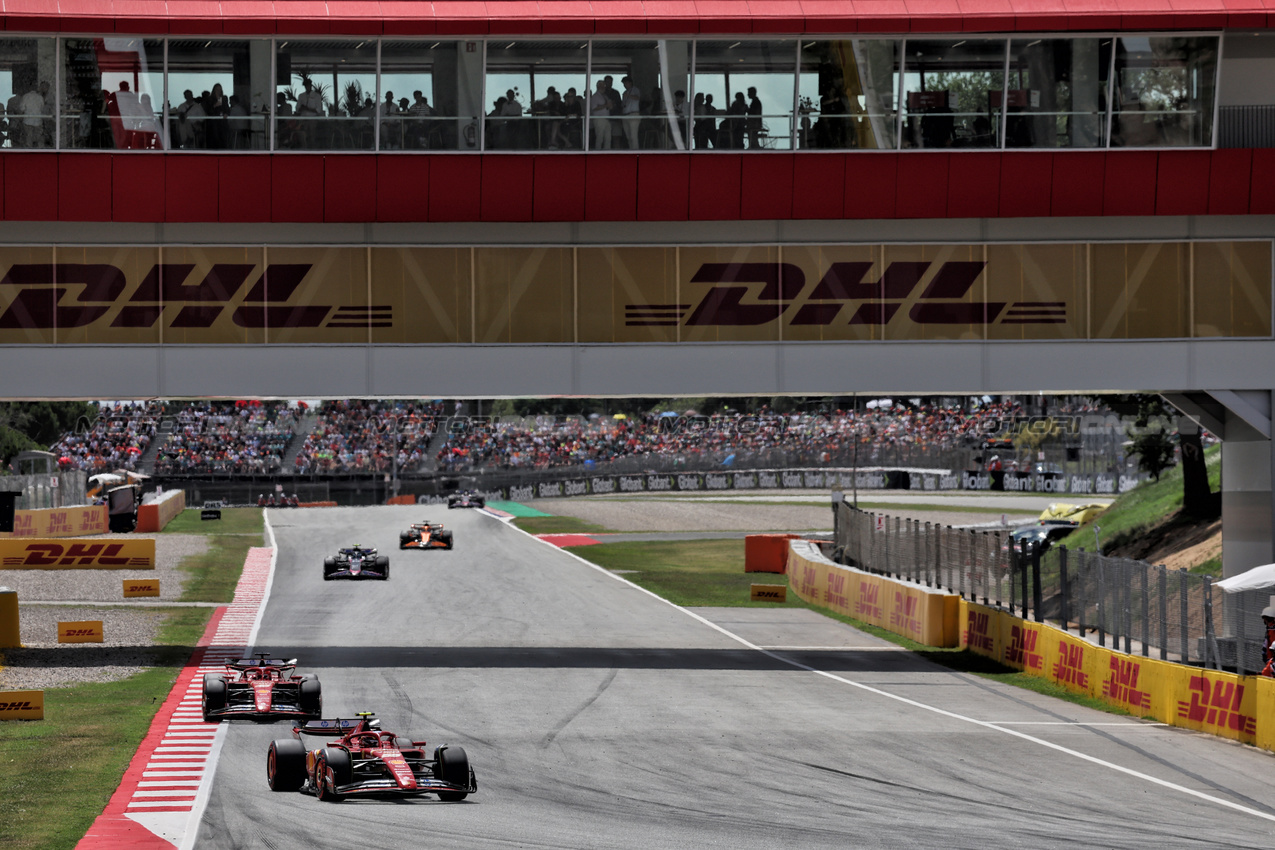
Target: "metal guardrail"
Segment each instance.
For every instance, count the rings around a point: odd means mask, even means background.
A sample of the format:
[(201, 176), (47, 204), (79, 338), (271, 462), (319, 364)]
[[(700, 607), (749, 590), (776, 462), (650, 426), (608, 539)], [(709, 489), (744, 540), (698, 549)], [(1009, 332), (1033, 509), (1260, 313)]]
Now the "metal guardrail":
[(1030, 620), (1055, 622), (1059, 627), (1123, 652), (1189, 664), (1254, 672), (1261, 667), (1260, 610), (1270, 603), (1269, 596), (1236, 602), (1236, 616), (1243, 625), (1238, 639), (1218, 639), (1211, 578), (1180, 570), (1058, 546), (1045, 552), (1013, 550), (1008, 532), (956, 528), (863, 511), (842, 502), (834, 506), (834, 544), (837, 561), (862, 569), (949, 590), (969, 600), (1006, 609)]

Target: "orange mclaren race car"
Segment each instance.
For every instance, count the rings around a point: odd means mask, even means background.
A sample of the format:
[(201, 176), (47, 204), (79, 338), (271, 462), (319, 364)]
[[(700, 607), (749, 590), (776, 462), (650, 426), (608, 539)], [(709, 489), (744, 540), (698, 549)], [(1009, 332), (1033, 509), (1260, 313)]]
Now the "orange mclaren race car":
[(407, 530), (400, 533), (400, 549), (420, 548), (425, 549), (440, 548), (449, 550), (453, 548), (453, 531), (444, 529), (443, 524), (427, 521), (415, 523)]
[[(426, 742), (399, 737), (381, 729), (380, 722), (368, 713), (360, 713), (358, 719), (325, 719), (309, 721), (293, 728), (294, 738), (273, 740), (267, 754), (267, 775), (269, 787), (274, 791), (301, 791), (327, 801), (336, 802), (350, 796), (414, 796), (433, 793), (444, 801), (459, 801), (477, 790), (474, 774), (463, 747), (444, 745), (435, 747), (432, 756), (426, 754)], [(324, 748), (308, 749), (300, 739), (305, 735), (333, 738)]]

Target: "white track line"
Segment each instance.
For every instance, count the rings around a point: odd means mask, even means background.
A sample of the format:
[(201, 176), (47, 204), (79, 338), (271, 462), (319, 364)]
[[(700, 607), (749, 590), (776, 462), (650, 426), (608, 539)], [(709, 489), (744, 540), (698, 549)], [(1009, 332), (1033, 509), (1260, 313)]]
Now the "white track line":
[[(198, 834), (200, 824), (210, 798), (212, 783), (229, 725), (221, 722), (216, 728), (216, 735), (207, 757), (207, 766), (195, 796), (181, 842), (178, 846), (181, 850), (193, 850)], [(269, 517), (269, 509), (263, 509), (264, 524), (271, 553), (269, 575), (253, 622), (246, 643), (249, 650), (255, 649), (255, 641), (272, 589), (278, 553), (277, 543)]]
[(544, 545), (561, 552), (593, 569), (670, 606), (748, 648), (796, 668), (901, 703), (946, 717), (1003, 733), (1108, 769), (1227, 808), (1275, 823), (1275, 814), (1264, 812), (1095, 757), (1013, 729), (1006, 728), (1006, 724), (984, 721), (891, 693), (796, 661), (754, 644), (705, 618), (565, 549), (559, 547), (509, 523), (510, 527)]

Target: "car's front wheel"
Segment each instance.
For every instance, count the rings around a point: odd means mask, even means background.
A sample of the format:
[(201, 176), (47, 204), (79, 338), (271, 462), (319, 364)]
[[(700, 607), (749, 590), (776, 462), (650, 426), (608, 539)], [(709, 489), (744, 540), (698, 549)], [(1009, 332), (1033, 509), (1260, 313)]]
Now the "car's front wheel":
[[(436, 777), (455, 786), (469, 787), (470, 769), (465, 750), (458, 746), (442, 746), (435, 749)], [(468, 796), (468, 792), (444, 791), (438, 791), (438, 796), (441, 801), (456, 802), (463, 800)]]
[(272, 742), (268, 751), (267, 766), (267, 777), (269, 786), (272, 791), (295, 791), (301, 788), (305, 780), (305, 749), (300, 741), (292, 739), (280, 739)]
[[(333, 788), (350, 783), (351, 766), (349, 754), (341, 749), (325, 748), (316, 758), (314, 780), (316, 796), (322, 801), (339, 802), (343, 799)], [(331, 786), (329, 788), (327, 773), (330, 768), (332, 773)]]
[(221, 676), (209, 674), (204, 677), (201, 706), (203, 718), (206, 722), (213, 722), (215, 718), (211, 714), (225, 708), (227, 700), (227, 688), (225, 680)]

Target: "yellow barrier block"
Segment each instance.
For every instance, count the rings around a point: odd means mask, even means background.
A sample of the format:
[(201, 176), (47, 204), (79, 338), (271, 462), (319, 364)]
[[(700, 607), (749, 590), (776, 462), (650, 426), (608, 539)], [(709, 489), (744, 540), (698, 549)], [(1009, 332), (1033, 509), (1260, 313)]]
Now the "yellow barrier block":
[(73, 569), (115, 569), (146, 570), (155, 568), (155, 542), (153, 538), (129, 540), (57, 539), (30, 539), (10, 538), (0, 540), (0, 566), (6, 569), (62, 570)]
[(123, 594), (124, 598), (141, 597), (158, 597), (160, 593), (160, 584), (158, 579), (128, 579), (123, 581)]
[(1263, 676), (1257, 676), (1255, 684), (1256, 697), (1255, 708), (1257, 716), (1260, 720), (1256, 732), (1256, 745), (1269, 751), (1275, 750), (1275, 679)]
[(786, 602), (787, 585), (751, 584), (751, 601)]
[(106, 506), (78, 506), (72, 507), (49, 509), (19, 510), (15, 512), (13, 532), (0, 532), (0, 538), (64, 538), (107, 533), (109, 529)]
[(19, 610), (17, 592), (7, 587), (0, 587), (0, 649), (20, 647)]
[(58, 621), (58, 643), (104, 643), (104, 632), (103, 621)]
[(0, 691), (0, 721), (13, 720), (42, 720), (44, 716), (44, 691), (40, 690), (31, 691)]

